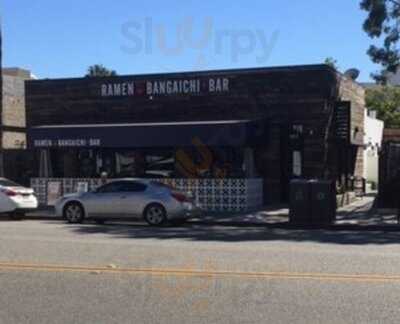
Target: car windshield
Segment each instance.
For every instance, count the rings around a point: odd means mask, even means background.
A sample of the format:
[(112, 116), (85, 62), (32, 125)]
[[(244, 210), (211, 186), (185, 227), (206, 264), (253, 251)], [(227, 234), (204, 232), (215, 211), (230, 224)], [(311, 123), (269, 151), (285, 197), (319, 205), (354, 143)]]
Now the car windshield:
[(7, 187), (19, 187), (22, 186), (10, 180), (6, 179), (0, 179), (0, 186)]

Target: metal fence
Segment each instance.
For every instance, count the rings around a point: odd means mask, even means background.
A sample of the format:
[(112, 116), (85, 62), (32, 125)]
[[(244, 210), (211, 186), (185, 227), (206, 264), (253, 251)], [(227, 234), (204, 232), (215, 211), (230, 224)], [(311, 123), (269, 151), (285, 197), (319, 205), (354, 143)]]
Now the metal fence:
[(400, 201), (400, 143), (389, 142), (384, 144), (380, 155), (379, 170), (379, 190), (378, 201), (379, 207), (384, 208), (395, 208), (399, 207)]

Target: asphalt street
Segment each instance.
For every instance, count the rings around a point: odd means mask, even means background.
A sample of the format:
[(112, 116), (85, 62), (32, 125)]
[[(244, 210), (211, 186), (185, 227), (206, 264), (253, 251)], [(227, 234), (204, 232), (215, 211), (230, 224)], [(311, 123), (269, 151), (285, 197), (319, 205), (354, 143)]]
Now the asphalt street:
[(399, 231), (301, 230), (282, 228), (189, 225), (182, 227), (151, 228), (143, 224), (70, 225), (54, 220), (33, 220), (17, 222), (3, 220), (0, 224), (0, 323), (397, 323), (400, 312), (397, 301), (400, 291), (400, 268)]

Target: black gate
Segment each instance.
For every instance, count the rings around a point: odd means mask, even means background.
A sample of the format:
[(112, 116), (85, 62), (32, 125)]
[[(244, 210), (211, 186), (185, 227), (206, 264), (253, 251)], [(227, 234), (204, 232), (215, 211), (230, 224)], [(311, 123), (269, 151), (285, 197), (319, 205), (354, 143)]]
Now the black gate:
[(400, 201), (400, 143), (387, 142), (383, 146), (382, 151), (380, 155), (379, 172), (379, 192), (378, 201), (379, 207), (384, 208), (398, 208)]

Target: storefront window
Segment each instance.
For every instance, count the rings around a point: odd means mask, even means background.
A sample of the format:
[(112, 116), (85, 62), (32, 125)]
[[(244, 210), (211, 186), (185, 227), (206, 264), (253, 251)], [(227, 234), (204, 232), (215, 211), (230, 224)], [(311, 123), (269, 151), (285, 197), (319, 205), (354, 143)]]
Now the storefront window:
[(177, 150), (176, 157), (176, 166), (177, 172), (180, 177), (191, 178), (240, 178), (245, 176), (244, 155), (244, 149), (240, 148), (224, 148), (195, 147), (191, 148), (182, 148)]
[(187, 147), (183, 148), (122, 149), (122, 150), (105, 149), (89, 150), (77, 150), (65, 151), (60, 161), (55, 159), (54, 169), (61, 170), (59, 176), (62, 177), (98, 178), (102, 173), (106, 173), (109, 178), (123, 178), (127, 177), (148, 178), (241, 178), (245, 177), (249, 170), (248, 163), (249, 159), (245, 157), (245, 148), (227, 148), (229, 147), (209, 148)]
[(154, 178), (169, 178), (174, 177), (175, 171), (175, 161), (173, 149), (143, 149), (141, 150), (134, 150), (120, 151), (116, 152), (116, 173), (117, 177), (131, 177)]
[(146, 165), (145, 176), (149, 178), (172, 178), (176, 176), (175, 167), (175, 153), (173, 149), (167, 150), (150, 150), (146, 151)]
[(91, 178), (96, 176), (96, 170), (95, 155), (93, 151), (91, 150), (83, 150), (81, 151), (80, 151), (78, 156), (80, 164), (80, 170), (82, 177), (87, 178)]
[(116, 177), (132, 177), (136, 176), (137, 172), (137, 165), (140, 159), (138, 155), (135, 151), (120, 151), (115, 153), (115, 159)]

